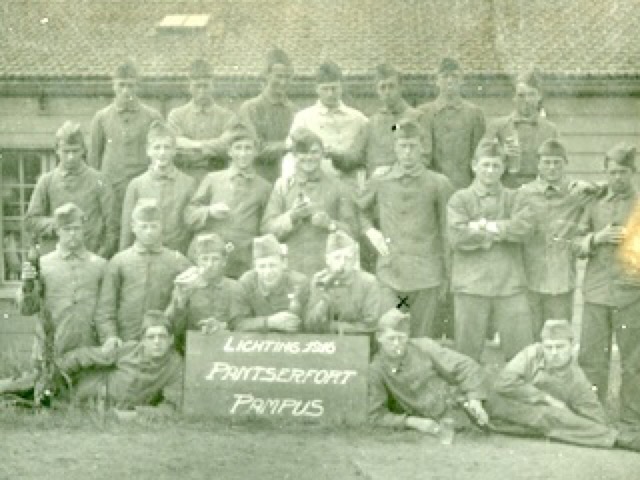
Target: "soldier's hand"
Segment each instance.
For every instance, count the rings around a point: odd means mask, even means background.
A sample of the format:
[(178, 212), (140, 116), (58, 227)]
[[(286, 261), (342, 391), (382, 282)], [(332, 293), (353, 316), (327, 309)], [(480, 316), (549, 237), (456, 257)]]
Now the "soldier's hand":
[(315, 226), (321, 228), (328, 229), (332, 221), (328, 214), (324, 211), (320, 211), (313, 214), (311, 218), (311, 223)]
[(222, 202), (218, 202), (213, 204), (209, 206), (209, 216), (210, 216), (216, 219), (224, 219), (228, 217), (230, 210), (229, 206)]
[(474, 417), (479, 426), (483, 426), (487, 425), (489, 421), (489, 417), (482, 404), (480, 400), (476, 399), (472, 399), (465, 402), (465, 407), (470, 414)]
[(291, 220), (295, 221), (307, 218), (311, 216), (313, 212), (312, 211), (310, 202), (302, 202), (294, 204), (295, 205), (290, 211)]
[(21, 274), (21, 278), (23, 281), (26, 280), (31, 280), (36, 278), (37, 274), (37, 272), (34, 266), (29, 262), (23, 262), (22, 267)]
[(207, 334), (212, 334), (216, 332), (226, 330), (227, 324), (223, 322), (218, 321), (215, 317), (209, 317), (198, 322), (198, 326), (200, 326), (202, 333)]
[(278, 330), (286, 332), (297, 332), (299, 328), (301, 322), (300, 318), (296, 315), (286, 311), (282, 311), (284, 312), (279, 312), (268, 317), (267, 324), (270, 329)]
[(426, 418), (410, 416), (406, 418), (405, 423), (407, 427), (417, 430), (421, 432), (433, 435), (437, 435), (440, 431), (440, 425), (434, 420)]
[(624, 227), (611, 225), (608, 225), (594, 235), (594, 240), (595, 244), (619, 244), (624, 239), (625, 231)]
[(544, 399), (546, 404), (555, 408), (567, 408), (565, 403), (558, 399), (552, 396), (547, 394)]
[(390, 251), (385, 238), (383, 234), (378, 230), (374, 228), (370, 228), (364, 233), (367, 237), (380, 256), (385, 256), (389, 255)]
[(113, 336), (107, 338), (101, 347), (101, 349), (102, 353), (107, 354), (111, 353), (113, 351), (122, 345), (122, 341), (120, 338)]

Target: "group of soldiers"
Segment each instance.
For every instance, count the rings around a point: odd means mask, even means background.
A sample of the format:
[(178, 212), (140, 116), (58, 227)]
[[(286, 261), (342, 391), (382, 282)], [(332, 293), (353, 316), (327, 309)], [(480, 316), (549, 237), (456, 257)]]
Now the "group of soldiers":
[[(375, 353), (370, 369), (370, 418), (374, 423), (439, 433), (445, 418), (499, 431), (532, 434), (585, 445), (640, 449), (640, 438), (633, 432), (640, 419), (640, 275), (634, 264), (635, 148), (620, 143), (604, 156), (605, 184), (571, 180), (564, 172), (569, 159), (555, 126), (545, 118), (539, 77), (531, 71), (514, 79), (514, 112), (485, 126), (483, 110), (461, 97), (463, 70), (456, 60), (444, 58), (435, 79), (440, 93), (435, 100), (413, 109), (402, 97), (401, 73), (386, 63), (375, 68), (375, 85), (382, 107), (369, 118), (342, 102), (342, 69), (328, 60), (316, 70), (316, 104), (297, 112), (287, 93), (294, 69), (288, 55), (278, 48), (267, 55), (264, 90), (233, 113), (215, 102), (212, 67), (204, 60), (195, 61), (189, 71), (190, 102), (171, 111), (166, 119), (138, 99), (139, 72), (131, 62), (118, 66), (113, 77), (114, 101), (93, 117), (88, 149), (79, 125), (67, 122), (56, 133), (57, 168), (39, 178), (26, 215), (27, 226), (42, 254), (38, 262), (25, 262), (20, 302), (24, 314), (41, 313), (49, 322), (39, 322), (36, 361), (43, 361), (47, 348), (77, 400), (100, 397), (113, 406), (145, 412), (180, 408), (186, 331), (240, 331), (370, 335)], [(614, 332), (622, 361), (621, 430), (608, 426), (602, 407), (608, 391), (609, 365)], [(497, 330), (507, 365), (489, 389), (479, 365), (488, 334)], [(578, 364), (574, 362), (572, 318), (577, 257), (588, 258), (583, 289), (584, 305)], [(34, 375), (0, 384), (0, 392), (33, 386)], [(435, 342), (444, 335), (453, 336), (455, 350)]]

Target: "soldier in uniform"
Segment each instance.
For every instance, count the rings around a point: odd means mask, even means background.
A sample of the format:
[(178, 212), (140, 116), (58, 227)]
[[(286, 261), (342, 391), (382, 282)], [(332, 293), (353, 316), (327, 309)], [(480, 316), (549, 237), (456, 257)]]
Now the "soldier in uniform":
[(147, 144), (147, 152), (151, 162), (149, 168), (146, 172), (132, 180), (127, 188), (122, 213), (122, 225), (120, 237), (120, 251), (128, 248), (133, 242), (130, 219), (134, 207), (141, 198), (151, 198), (156, 200), (162, 216), (161, 222), (163, 227), (162, 242), (165, 247), (185, 253), (191, 239), (190, 232), (184, 221), (184, 212), (195, 190), (195, 182), (191, 177), (177, 169), (173, 163), (176, 152), (176, 136), (163, 122), (154, 122), (149, 129)]
[(229, 243), (225, 244), (218, 234), (202, 234), (195, 237), (193, 254), (196, 266), (188, 269), (176, 278), (171, 302), (166, 312), (173, 326), (177, 350), (184, 354), (185, 350), (186, 330), (195, 330), (211, 333), (221, 330), (228, 330), (233, 323), (243, 312), (243, 307), (240, 303), (240, 286), (237, 281), (224, 276), (228, 256), (233, 247)]
[(449, 201), (447, 219), (450, 245), (453, 251), (452, 290), (454, 297), (455, 313), (454, 322), (456, 349), (476, 360), (480, 360), (490, 319), (494, 322), (500, 335), (502, 349), (508, 360), (531, 342), (533, 338), (522, 255), (522, 243), (530, 230), (528, 220), (529, 213), (526, 209), (516, 214), (514, 207), (516, 192), (503, 187), (500, 179), (505, 167), (504, 151), (497, 140), (483, 139), (477, 148), (473, 162), (473, 168), (476, 178), (470, 187), (455, 192)]
[(292, 65), (288, 55), (282, 50), (277, 48), (270, 51), (267, 56), (265, 76), (265, 86), (262, 92), (256, 97), (247, 100), (239, 107), (238, 116), (245, 123), (254, 127), (261, 144), (261, 149), (256, 158), (255, 167), (257, 172), (269, 182), (274, 183), (281, 173), (281, 161), (287, 150), (285, 141), (290, 130), (296, 108), (288, 97), (288, 89), (293, 73)]
[(288, 266), (292, 269), (310, 276), (322, 269), (324, 265), (323, 252), (329, 232), (338, 229), (349, 231), (356, 215), (355, 208), (350, 195), (339, 181), (323, 172), (320, 165), (324, 154), (322, 140), (310, 130), (300, 129), (292, 134), (292, 149), (296, 158), (295, 173), (292, 177), (282, 177), (276, 182), (262, 220), (262, 232), (275, 234), (288, 247)]
[(224, 169), (227, 165), (227, 158), (228, 139), (225, 135), (228, 126), (235, 116), (231, 111), (217, 104), (214, 99), (214, 90), (213, 75), (211, 67), (206, 61), (199, 59), (191, 64), (189, 72), (189, 88), (192, 98), (187, 104), (175, 108), (169, 112), (168, 121), (173, 130), (177, 133), (177, 139), (178, 155), (175, 162), (178, 168), (192, 177), (198, 184), (209, 171)]
[(133, 245), (115, 255), (108, 264), (100, 296), (96, 318), (96, 323), (100, 344), (117, 345), (130, 340), (139, 340), (142, 334), (142, 327), (141, 323), (144, 313), (149, 310), (164, 310), (170, 302), (175, 277), (189, 267), (190, 263), (185, 256), (162, 245), (162, 215), (156, 201), (152, 199), (141, 199), (132, 212), (132, 229), (135, 239)]
[(463, 80), (463, 73), (461, 67), (457, 61), (451, 58), (443, 58), (439, 66), (436, 81), (439, 91), (438, 97), (434, 101), (421, 105), (418, 109), (420, 120), (427, 136), (432, 144), (432, 160), (431, 165), (434, 170), (444, 174), (451, 182), (456, 190), (468, 187), (474, 178), (471, 168), (471, 161), (476, 148), (485, 131), (485, 121), (483, 112), (479, 107), (461, 97), (461, 88)]
[(356, 242), (344, 232), (338, 231), (328, 236), (326, 248), (326, 268), (316, 273), (311, 280), (311, 290), (304, 330), (309, 332), (324, 333), (340, 333), (369, 334), (375, 331), (377, 322), (380, 315), (382, 302), (380, 288), (375, 276), (357, 268), (358, 247)]
[[(375, 85), (381, 107), (378, 111), (369, 117), (365, 148), (365, 162), (368, 175), (375, 175), (377, 169), (391, 166), (395, 160), (393, 126), (404, 118), (416, 119), (418, 111), (409, 105), (402, 96), (402, 82), (400, 71), (388, 64), (381, 64), (375, 68)], [(424, 144), (425, 163), (429, 166), (429, 158), (431, 151), (431, 139), (424, 138)]]
[(231, 127), (227, 135), (229, 142), (227, 146), (231, 162), (230, 167), (225, 170), (209, 173), (199, 186), (185, 212), (185, 221), (190, 228), (197, 233), (217, 233), (227, 242), (231, 242), (235, 248), (228, 258), (226, 275), (232, 278), (237, 278), (251, 268), (251, 242), (259, 233), (260, 225), (271, 190), (271, 185), (256, 173), (253, 165), (258, 149), (256, 136), (252, 128), (240, 123)]
[[(421, 337), (431, 335), (438, 301), (447, 290), (449, 265), (448, 244), (446, 237), (446, 205), (453, 188), (444, 175), (426, 169), (423, 161), (422, 130), (416, 122), (403, 119), (395, 128), (395, 142), (396, 164), (372, 178), (358, 200), (362, 215), (362, 230), (378, 253), (377, 276), (385, 291), (396, 294), (398, 305), (411, 310), (411, 337)], [(379, 229), (374, 227), (372, 218), (368, 214), (373, 210), (379, 221)]]
[(239, 280), (241, 291), (240, 305), (244, 306), (244, 311), (238, 320), (233, 323), (233, 329), (241, 331), (262, 331), (296, 332), (301, 329), (307, 305), (309, 294), (309, 279), (304, 274), (287, 269), (286, 246), (280, 244), (274, 235), (268, 234), (261, 237), (255, 238), (253, 242), (253, 260), (254, 268), (243, 275)]
[(528, 346), (516, 355), (502, 370), (495, 381), (486, 407), (491, 417), (491, 426), (494, 431), (517, 435), (538, 436), (573, 444), (604, 448), (615, 447), (640, 450), (640, 435), (629, 430), (618, 431), (607, 425), (604, 411), (583, 371), (573, 359), (573, 329), (567, 320), (550, 319), (546, 321), (541, 332), (541, 342)]
[(375, 425), (392, 428), (407, 428), (434, 435), (442, 433), (445, 419), (450, 419), (454, 425), (445, 428), (468, 428), (474, 423), (484, 427), (489, 421), (482, 402), (486, 397), (483, 373), (478, 364), (468, 357), (441, 346), (430, 338), (409, 338), (409, 315), (393, 308), (379, 319), (376, 337), (380, 347), (369, 368), (368, 391), (368, 420)]
[(59, 162), (55, 169), (42, 175), (38, 181), (31, 197), (25, 220), (26, 227), (35, 242), (41, 245), (41, 252), (46, 253), (52, 251), (57, 240), (53, 212), (60, 206), (70, 202), (82, 208), (86, 218), (83, 226), (84, 236), (84, 246), (90, 251), (104, 257), (110, 256), (116, 248), (117, 222), (112, 219), (113, 197), (111, 187), (102, 174), (85, 163), (86, 149), (84, 138), (79, 125), (66, 121), (56, 133), (56, 152)]
[(183, 374), (184, 367), (182, 359), (173, 347), (174, 339), (170, 323), (162, 311), (146, 311), (140, 321), (141, 327), (141, 339), (128, 341), (120, 346), (79, 348), (69, 352), (60, 359), (59, 365), (62, 370), (78, 377), (78, 382), (73, 392), (73, 397), (78, 403), (93, 402), (104, 402), (105, 407), (120, 410), (135, 410), (134, 416), (151, 417), (168, 415), (180, 410), (182, 404)]
[(607, 152), (604, 162), (607, 179), (606, 193), (596, 201), (589, 204), (578, 226), (581, 255), (588, 258), (582, 290), (584, 303), (580, 344), (579, 362), (603, 403), (607, 397), (612, 339), (614, 332), (619, 349), (622, 372), (620, 390), (620, 418), (623, 423), (640, 424), (640, 273), (632, 261), (636, 259), (625, 254), (627, 243), (632, 246), (638, 235), (637, 217), (639, 197), (633, 186), (632, 179), (636, 171), (635, 148), (625, 144), (618, 144)]
[(113, 75), (113, 88), (115, 95), (113, 103), (97, 112), (92, 120), (88, 164), (103, 173), (113, 190), (114, 199), (112, 213), (113, 229), (116, 233), (120, 231), (120, 226), (122, 206), (127, 186), (132, 179), (141, 174), (148, 168), (146, 146), (149, 127), (154, 120), (162, 120), (160, 112), (140, 102), (137, 96), (139, 79), (136, 67), (129, 61), (118, 66)]
[(504, 185), (510, 188), (515, 188), (536, 179), (538, 161), (537, 152), (542, 143), (549, 139), (558, 137), (557, 127), (541, 114), (540, 105), (542, 94), (540, 81), (536, 72), (532, 71), (518, 75), (515, 79), (515, 92), (513, 100), (515, 105), (515, 111), (509, 115), (495, 119), (487, 127), (486, 137), (490, 139), (497, 138), (504, 146), (508, 158), (503, 181)]

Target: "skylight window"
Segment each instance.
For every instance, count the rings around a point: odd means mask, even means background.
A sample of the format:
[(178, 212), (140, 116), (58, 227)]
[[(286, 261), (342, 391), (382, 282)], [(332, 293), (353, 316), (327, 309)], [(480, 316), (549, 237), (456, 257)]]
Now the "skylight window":
[(206, 28), (210, 20), (211, 15), (205, 14), (198, 14), (182, 15), (174, 14), (165, 16), (156, 26), (157, 31), (192, 31)]

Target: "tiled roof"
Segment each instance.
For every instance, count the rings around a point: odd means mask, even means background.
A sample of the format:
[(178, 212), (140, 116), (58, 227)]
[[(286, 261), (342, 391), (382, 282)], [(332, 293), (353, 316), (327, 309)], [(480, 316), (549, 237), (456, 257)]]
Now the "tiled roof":
[[(160, 78), (183, 76), (190, 62), (200, 56), (208, 57), (220, 75), (256, 76), (260, 74), (266, 51), (275, 45), (284, 48), (293, 59), (297, 75), (311, 74), (321, 59), (332, 58), (350, 75), (366, 74), (380, 61), (390, 61), (409, 74), (433, 73), (441, 56), (448, 54), (458, 57), (469, 73), (490, 75), (510, 72), (535, 64), (544, 73), (555, 75), (627, 76), (640, 74), (640, 44), (635, 35), (640, 24), (640, 2), (636, 0), (245, 0), (193, 0), (189, 1), (147, 0), (5, 0), (0, 7), (0, 78), (25, 77), (105, 77), (125, 57), (137, 62), (145, 76)], [(190, 33), (157, 33), (154, 27), (167, 14), (210, 14), (211, 20), (206, 30)]]

